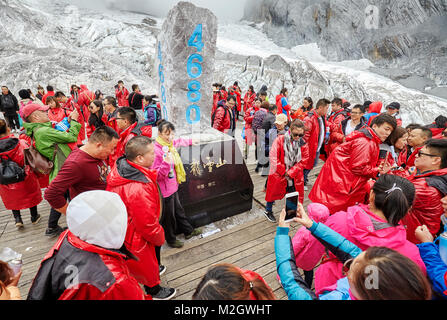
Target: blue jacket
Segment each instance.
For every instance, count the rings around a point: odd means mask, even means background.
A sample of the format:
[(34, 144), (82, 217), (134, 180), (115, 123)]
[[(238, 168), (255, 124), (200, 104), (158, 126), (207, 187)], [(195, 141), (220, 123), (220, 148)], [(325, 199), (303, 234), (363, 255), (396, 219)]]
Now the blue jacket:
[(426, 266), (427, 270), (427, 274), (433, 285), (433, 290), (438, 293), (444, 298), (447, 298), (447, 266), (440, 257), (438, 244), (427, 242), (429, 243), (422, 243), (417, 245), (419, 249), (421, 257)]
[[(297, 268), (291, 240), (288, 234), (289, 228), (278, 227), (275, 239), (275, 248), (277, 272), (280, 277), (281, 282), (289, 300), (317, 300), (316, 296), (307, 286), (300, 275)], [(356, 257), (363, 251), (339, 234), (323, 224), (314, 222), (310, 229), (312, 235), (325, 245), (339, 260), (343, 262), (349, 259)], [(341, 299), (345, 300), (349, 295), (349, 285), (346, 285), (347, 280), (340, 279), (340, 291), (337, 285), (338, 294), (322, 294), (321, 298), (329, 300), (336, 300)]]

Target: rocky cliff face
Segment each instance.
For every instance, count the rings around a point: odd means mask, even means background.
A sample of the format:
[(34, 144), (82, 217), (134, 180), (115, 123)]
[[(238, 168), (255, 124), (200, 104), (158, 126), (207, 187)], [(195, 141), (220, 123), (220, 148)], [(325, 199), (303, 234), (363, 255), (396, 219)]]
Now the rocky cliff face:
[(428, 78), (438, 85), (447, 85), (447, 6), (447, 0), (305, 0), (251, 0), (246, 4), (244, 19), (258, 23), (263, 23), (262, 29), (270, 38), (281, 46), (292, 47), (296, 45), (317, 42), (323, 55), (329, 59), (338, 61), (343, 60), (367, 58), (379, 67), (394, 68), (394, 72), (383, 72), (393, 78), (393, 73), (398, 73), (400, 79), (415, 75)]

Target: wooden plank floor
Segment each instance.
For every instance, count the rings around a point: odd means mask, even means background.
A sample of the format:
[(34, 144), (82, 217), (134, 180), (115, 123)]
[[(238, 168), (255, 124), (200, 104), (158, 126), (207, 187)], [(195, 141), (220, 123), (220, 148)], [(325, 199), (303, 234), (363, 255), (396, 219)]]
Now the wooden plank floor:
[[(194, 240), (185, 244), (184, 248), (178, 249), (168, 248), (164, 246), (162, 250), (162, 263), (167, 267), (167, 271), (162, 277), (162, 285), (174, 287), (178, 290), (175, 299), (190, 300), (198, 283), (209, 267), (215, 264), (224, 262), (234, 264), (239, 267), (252, 270), (258, 272), (272, 288), (278, 299), (287, 299), (285, 294), (276, 278), (276, 271), (274, 249), (274, 238), (277, 225), (267, 221), (263, 216), (225, 230), (205, 238)], [(56, 238), (50, 239), (44, 235), (50, 210), (48, 203), (44, 200), (37, 208), (42, 217), (41, 223), (35, 225), (31, 225), (29, 210), (22, 210), (22, 216), (25, 226), (24, 230), (17, 230), (15, 226), (11, 211), (5, 209), (3, 203), (0, 204), (0, 248), (9, 247), (18, 252), (23, 254), (23, 274), (19, 283), (22, 298), (26, 299), (29, 288), (43, 258), (55, 242)], [(254, 184), (254, 208), (262, 208), (265, 204), (263, 188), (266, 179), (254, 172), (255, 164), (247, 164)], [(320, 160), (320, 165), (311, 172), (309, 179), (312, 185), (322, 165)], [(279, 201), (274, 207), (275, 216), (278, 217), (281, 206)], [(67, 226), (63, 215), (60, 220), (60, 226)], [(290, 235), (293, 235), (298, 226), (292, 226)], [(306, 191), (305, 206), (309, 202)]]

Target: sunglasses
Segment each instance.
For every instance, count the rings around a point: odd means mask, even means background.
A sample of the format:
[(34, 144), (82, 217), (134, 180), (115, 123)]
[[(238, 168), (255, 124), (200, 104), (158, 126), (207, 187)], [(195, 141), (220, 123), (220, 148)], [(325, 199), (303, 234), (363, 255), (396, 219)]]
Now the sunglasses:
[(343, 265), (342, 272), (343, 270), (343, 275), (347, 275), (347, 274), (349, 271), (354, 260), (354, 258), (353, 258), (346, 260), (344, 264)]
[(421, 152), (423, 151), (418, 151), (417, 155), (419, 156), (417, 157), (421, 157), (423, 155), (431, 157), (441, 157), (438, 155), (434, 155)]
[(296, 135), (292, 133), (292, 137), (295, 138), (300, 137), (300, 138), (304, 137), (304, 134), (298, 134)]

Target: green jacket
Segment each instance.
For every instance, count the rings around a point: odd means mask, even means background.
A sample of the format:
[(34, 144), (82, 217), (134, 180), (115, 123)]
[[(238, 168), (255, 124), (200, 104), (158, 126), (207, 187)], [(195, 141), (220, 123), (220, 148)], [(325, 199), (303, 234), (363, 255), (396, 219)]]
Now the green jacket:
[[(55, 164), (49, 176), (50, 183), (57, 175), (65, 160), (71, 152), (70, 146), (66, 145), (77, 141), (78, 135), (81, 128), (81, 124), (73, 120), (70, 122), (70, 128), (68, 132), (63, 132), (53, 128), (51, 122), (41, 123), (23, 123), (27, 135), (34, 138), (37, 151), (50, 160)], [(54, 144), (57, 144), (58, 149), (54, 158), (53, 159), (54, 151)]]

